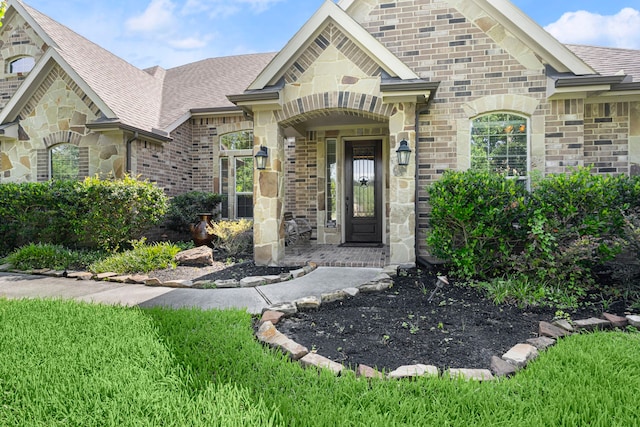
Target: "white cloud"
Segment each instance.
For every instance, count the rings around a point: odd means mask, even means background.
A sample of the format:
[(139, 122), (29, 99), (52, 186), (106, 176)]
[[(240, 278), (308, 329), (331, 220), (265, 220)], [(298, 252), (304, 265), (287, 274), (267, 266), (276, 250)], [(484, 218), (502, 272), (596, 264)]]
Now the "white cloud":
[(164, 30), (172, 24), (173, 20), (173, 12), (175, 8), (175, 4), (170, 1), (172, 0), (151, 0), (151, 2), (142, 14), (131, 18), (126, 21), (126, 26), (128, 30), (135, 32), (149, 33)]
[(257, 14), (265, 11), (275, 4), (285, 0), (188, 0), (182, 10), (183, 14), (188, 15), (203, 12), (207, 12), (210, 16), (220, 18), (225, 18), (247, 10)]
[(557, 21), (545, 27), (547, 31), (564, 43), (575, 44), (582, 44), (604, 46), (623, 48), (640, 49), (640, 11), (630, 8), (624, 8), (618, 14), (605, 16), (585, 11), (570, 12), (566, 13)]
[(202, 38), (198, 37), (190, 37), (177, 40), (169, 40), (168, 44), (172, 47), (179, 50), (192, 50), (199, 49), (203, 48), (207, 46), (212, 37), (211, 36), (207, 36)]

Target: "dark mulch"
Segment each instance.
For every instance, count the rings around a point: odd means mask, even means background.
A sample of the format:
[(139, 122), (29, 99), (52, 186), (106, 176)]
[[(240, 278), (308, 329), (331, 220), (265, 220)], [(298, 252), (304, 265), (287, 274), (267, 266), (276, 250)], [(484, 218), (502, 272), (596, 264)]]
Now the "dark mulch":
[[(279, 324), (278, 329), (297, 342), (335, 361), (352, 366), (363, 364), (381, 369), (392, 370), (402, 365), (422, 363), (442, 368), (489, 368), (492, 355), (501, 356), (513, 346), (537, 335), (539, 320), (552, 321), (557, 309), (533, 307), (521, 309), (514, 305), (496, 305), (484, 297), (478, 290), (450, 285), (438, 291), (431, 302), (427, 301), (436, 281), (435, 275), (422, 271), (410, 270), (408, 276), (396, 278), (392, 289), (380, 293), (362, 294), (348, 300), (322, 305), (319, 310), (299, 313)], [(601, 314), (601, 310), (595, 306), (577, 311), (565, 310), (574, 319), (585, 318)], [(620, 306), (609, 307), (610, 312), (621, 311)]]
[[(364, 364), (380, 369), (391, 370), (403, 365), (420, 363), (434, 365), (443, 370), (449, 367), (478, 368), (489, 368), (492, 355), (501, 356), (513, 346), (537, 335), (539, 320), (551, 321), (556, 314), (556, 308), (542, 307), (520, 308), (511, 304), (496, 305), (477, 290), (452, 284), (437, 291), (431, 302), (427, 301), (435, 286), (436, 276), (429, 271), (412, 269), (394, 280), (394, 285), (390, 290), (376, 293), (365, 293), (343, 301), (323, 304), (319, 310), (302, 312), (280, 323), (278, 329), (297, 342), (331, 359), (349, 366)], [(202, 280), (239, 279), (249, 276), (276, 275), (294, 268), (260, 267), (251, 262), (241, 262), (231, 266), (217, 261), (214, 266), (204, 268), (184, 267), (154, 273), (161, 278)], [(573, 319), (601, 316), (602, 308), (595, 304), (578, 310), (563, 309)], [(607, 312), (623, 315), (626, 308), (621, 302), (608, 307)]]

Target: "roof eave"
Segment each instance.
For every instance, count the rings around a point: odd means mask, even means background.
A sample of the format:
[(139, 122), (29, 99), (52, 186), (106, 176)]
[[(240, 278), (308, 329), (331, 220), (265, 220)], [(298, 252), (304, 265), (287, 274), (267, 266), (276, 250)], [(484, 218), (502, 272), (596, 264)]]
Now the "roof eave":
[(172, 141), (174, 139), (167, 133), (158, 129), (153, 129), (151, 131), (140, 129), (130, 125), (125, 124), (116, 119), (117, 120), (100, 120), (87, 123), (86, 127), (91, 130), (98, 131), (107, 131), (120, 130), (135, 133), (141, 136), (163, 143)]

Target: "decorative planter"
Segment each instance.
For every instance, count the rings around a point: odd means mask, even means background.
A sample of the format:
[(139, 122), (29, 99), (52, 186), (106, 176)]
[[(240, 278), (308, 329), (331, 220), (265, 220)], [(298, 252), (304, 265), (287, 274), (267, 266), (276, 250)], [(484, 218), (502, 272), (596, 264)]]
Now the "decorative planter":
[(207, 226), (212, 218), (212, 213), (199, 213), (200, 221), (197, 223), (190, 226), (193, 241), (196, 246), (208, 246), (212, 243), (213, 236), (207, 232)]

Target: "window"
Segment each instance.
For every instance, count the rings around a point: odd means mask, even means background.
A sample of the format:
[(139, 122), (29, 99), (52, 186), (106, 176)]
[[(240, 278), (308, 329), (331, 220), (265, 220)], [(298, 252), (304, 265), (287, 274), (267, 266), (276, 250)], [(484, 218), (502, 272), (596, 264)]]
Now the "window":
[(253, 218), (253, 175), (254, 171), (253, 146), (253, 131), (241, 131), (220, 135), (220, 193), (226, 196), (222, 206), (223, 216), (229, 218)]
[(233, 150), (244, 150), (253, 149), (254, 143), (253, 131), (242, 131), (238, 132), (230, 133), (220, 136), (220, 149), (224, 151)]
[(50, 178), (58, 180), (75, 180), (79, 178), (80, 174), (79, 147), (71, 144), (61, 144), (55, 146), (50, 149)]
[(235, 190), (236, 198), (236, 214), (237, 218), (253, 218), (253, 157), (247, 157), (243, 158), (235, 158), (235, 180), (236, 186)]
[(35, 65), (35, 59), (32, 57), (23, 57), (17, 59), (10, 62), (8, 71), (10, 74), (27, 73), (33, 69)]
[(326, 191), (326, 220), (327, 227), (336, 227), (337, 221), (337, 152), (336, 145), (337, 143), (335, 139), (328, 139), (326, 142), (326, 154), (327, 158), (326, 163), (327, 164), (326, 179), (327, 186)]
[(528, 153), (528, 142), (529, 128), (527, 118), (509, 113), (493, 113), (484, 115), (472, 120), (471, 139), (471, 169), (486, 170), (505, 173), (509, 176), (523, 180), (527, 179), (529, 166)]

